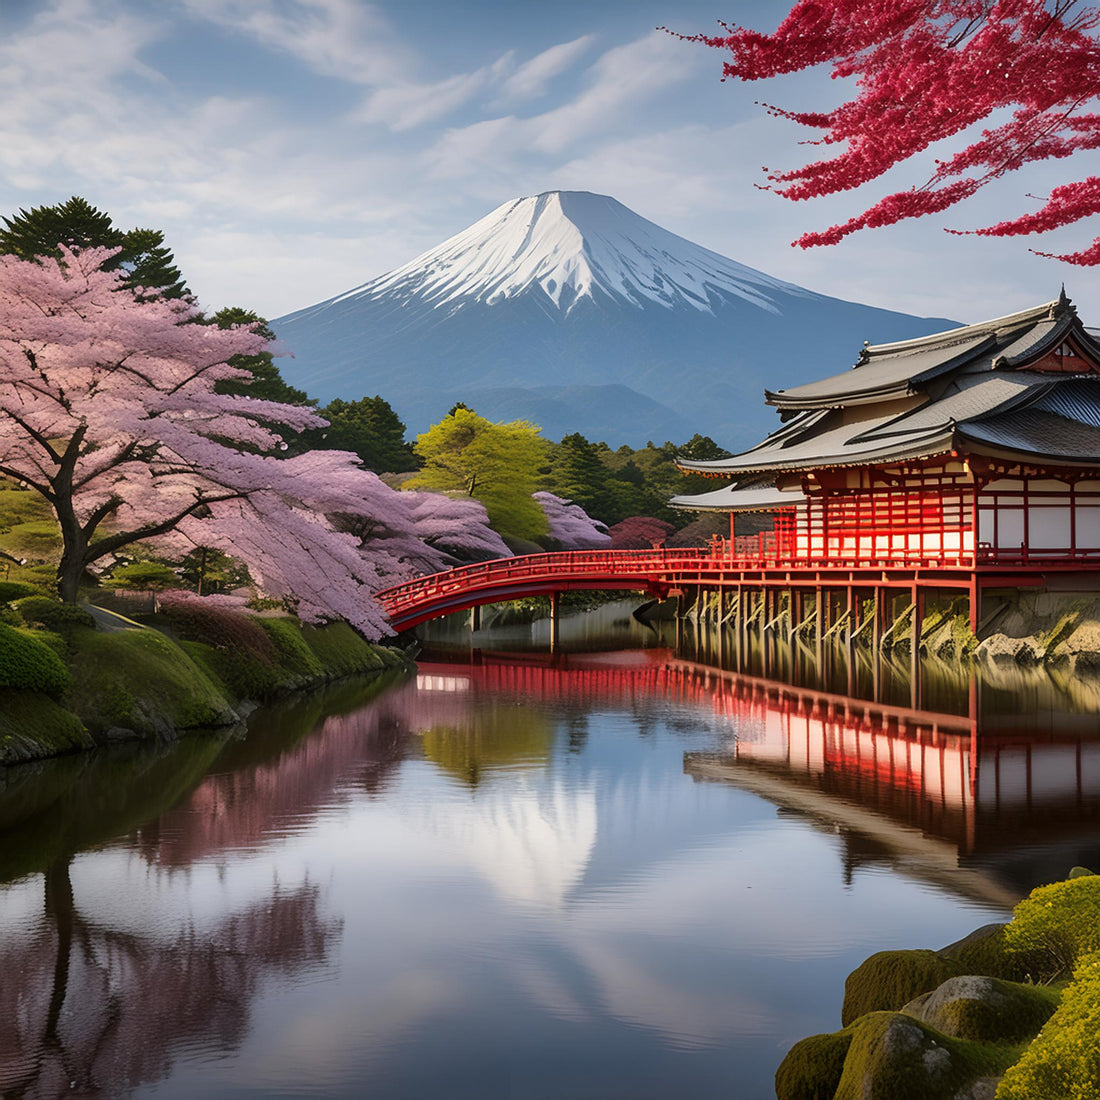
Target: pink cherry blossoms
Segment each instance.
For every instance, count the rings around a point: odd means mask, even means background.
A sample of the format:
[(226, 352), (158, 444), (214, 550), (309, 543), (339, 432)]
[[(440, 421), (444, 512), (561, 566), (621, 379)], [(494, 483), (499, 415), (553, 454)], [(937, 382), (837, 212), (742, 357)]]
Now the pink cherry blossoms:
[(547, 491), (540, 491), (532, 494), (543, 510), (549, 523), (549, 536), (562, 550), (597, 549), (608, 548), (612, 542), (605, 525), (589, 516), (581, 506)]
[[(858, 229), (884, 225), (940, 211), (969, 197), (986, 184), (1030, 163), (1100, 147), (1100, 114), (1085, 111), (1100, 93), (1100, 53), (1095, 33), (1100, 23), (1100, 8), (1066, 0), (799, 0), (773, 35), (728, 26), (726, 35), (688, 38), (729, 53), (723, 78), (751, 81), (831, 63), (833, 78), (854, 78), (856, 94), (830, 112), (793, 112), (771, 107), (770, 113), (822, 131), (817, 145), (844, 147), (837, 155), (792, 170), (768, 174), (772, 191), (794, 200), (833, 194), (879, 178), (893, 167), (993, 116), (1008, 118), (983, 132), (955, 154), (936, 162), (930, 177), (918, 186), (889, 195), (849, 221), (798, 238), (801, 247), (835, 243)], [(1097, 179), (1091, 177), (1055, 188), (1041, 210), (976, 231), (984, 235), (1004, 236), (1044, 231), (1082, 219), (1098, 210)], [(1099, 240), (1086, 249), (1058, 257), (1077, 264), (1100, 264)]]
[(247, 328), (224, 329), (201, 323), (195, 306), (183, 301), (135, 297), (118, 274), (101, 270), (111, 250), (91, 249), (35, 263), (0, 255), (0, 473), (35, 489), (53, 507), (64, 542), (57, 583), (64, 599), (74, 600), (86, 568), (139, 540), (179, 553), (200, 546), (217, 548), (245, 562), (266, 593), (295, 600), (300, 615), (309, 621), (343, 617), (372, 639), (390, 632), (372, 592), (421, 571), (446, 567), (451, 552), (508, 553), (477, 505), (458, 508), (447, 498), (397, 492), (360, 466), (351, 452), (317, 451), (284, 458), (281, 432), (325, 425), (312, 409), (215, 392), (218, 382), (249, 377), (226, 361), (262, 350), (265, 341)]

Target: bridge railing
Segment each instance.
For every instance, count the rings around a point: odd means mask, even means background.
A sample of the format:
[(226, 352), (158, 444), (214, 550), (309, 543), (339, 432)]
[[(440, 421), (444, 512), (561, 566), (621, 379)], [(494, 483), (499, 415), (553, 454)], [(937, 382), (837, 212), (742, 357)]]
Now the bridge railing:
[(475, 588), (482, 582), (494, 582), (548, 576), (566, 577), (570, 575), (637, 576), (652, 572), (698, 567), (711, 560), (711, 551), (708, 547), (683, 549), (562, 551), (526, 555), (472, 564), (402, 582), (377, 594), (386, 608), (397, 606), (413, 596), (423, 598), (429, 595)]

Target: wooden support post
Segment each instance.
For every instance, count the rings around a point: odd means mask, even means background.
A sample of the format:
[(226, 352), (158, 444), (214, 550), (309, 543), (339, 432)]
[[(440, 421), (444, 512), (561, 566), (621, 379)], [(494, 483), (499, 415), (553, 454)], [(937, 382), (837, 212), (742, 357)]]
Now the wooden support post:
[(821, 676), (823, 659), (823, 639), (825, 628), (825, 611), (823, 601), (823, 589), (819, 583), (816, 587), (815, 610), (815, 652), (818, 676)]
[(969, 587), (969, 623), (972, 634), (977, 637), (979, 627), (981, 619), (981, 588), (979, 576), (976, 572), (971, 575)]
[(559, 606), (560, 594), (556, 592), (550, 593), (550, 649), (551, 653), (556, 652), (559, 646)]
[(924, 599), (923, 590), (915, 581), (911, 587), (912, 622), (911, 627), (910, 691), (911, 695), (911, 707), (918, 710), (921, 704), (920, 675), (921, 671), (920, 654), (921, 630), (924, 614)]
[(880, 651), (883, 629), (884, 610), (883, 605), (883, 589), (877, 584), (874, 589), (873, 603), (872, 648), (875, 657), (876, 665)]
[(469, 627), (471, 633), (478, 631), (481, 627), (481, 605), (475, 605), (470, 608), (469, 617)]

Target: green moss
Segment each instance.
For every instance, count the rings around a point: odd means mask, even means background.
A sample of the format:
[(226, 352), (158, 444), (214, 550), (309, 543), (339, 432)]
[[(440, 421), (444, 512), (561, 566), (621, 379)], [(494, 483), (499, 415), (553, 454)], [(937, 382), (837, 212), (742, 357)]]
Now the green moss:
[(73, 637), (75, 653), (71, 664), (72, 680), (69, 703), (94, 734), (120, 725), (141, 734), (170, 734), (175, 730), (224, 724), (233, 718), (227, 702), (217, 686), (178, 645), (156, 631), (145, 629), (104, 633), (78, 628)]
[(342, 622), (319, 627), (304, 625), (300, 628), (302, 638), (316, 656), (326, 675), (334, 678), (382, 669), (387, 666), (377, 647), (370, 645), (347, 624)]
[(279, 666), (285, 674), (287, 682), (302, 681), (319, 678), (323, 672), (321, 663), (303, 638), (299, 623), (293, 619), (280, 617), (276, 618), (260, 618), (256, 620), (274, 645)]
[(202, 642), (184, 641), (179, 645), (195, 663), (213, 682), (220, 685), (231, 700), (266, 700), (277, 694), (283, 682), (281, 674), (276, 665), (266, 662), (252, 654), (234, 652)]
[(0, 766), (76, 751), (92, 747), (93, 742), (77, 716), (43, 694), (0, 689)]
[(1074, 972), (1072, 982), (1063, 993), (1059, 1007), (1016, 1064), (1008, 1069), (996, 1092), (997, 1100), (1091, 1100), (1100, 1097), (1100, 1045), (1097, 1041), (1097, 1032), (1100, 1027), (1100, 954), (1092, 953), (1081, 958)]
[(808, 1037), (795, 1044), (781, 1063), (775, 1075), (776, 1100), (833, 1100), (842, 1075), (852, 1036), (852, 1029), (848, 1028), (842, 1031)]
[(842, 1075), (835, 1093), (835, 1100), (931, 1100), (953, 1097), (977, 1078), (999, 1075), (1017, 1057), (1018, 1049), (1010, 1047), (996, 1047), (948, 1037), (912, 1018), (898, 1013), (882, 1011), (866, 1014), (851, 1029), (851, 1039)]
[(1016, 906), (1012, 922), (1006, 927), (1005, 942), (1008, 950), (1032, 960), (1038, 969), (1031, 977), (1041, 981), (1048, 981), (1071, 972), (1082, 955), (1100, 950), (1100, 876), (1088, 875), (1039, 887)]
[(30, 632), (0, 623), (0, 688), (10, 688), (43, 693), (52, 696), (60, 696), (69, 685), (69, 674), (61, 658), (46, 644)]
[(1060, 991), (1051, 987), (1002, 981), (988, 976), (967, 975), (948, 980), (934, 991), (907, 1005), (904, 1011), (949, 1036), (983, 1042), (1009, 1043), (1032, 1038), (1042, 1027), (1058, 1005)]
[(845, 994), (842, 1012), (842, 1024), (847, 1025), (866, 1013), (878, 1010), (898, 1010), (915, 997), (934, 989), (947, 979), (964, 972), (957, 962), (930, 950), (895, 950), (876, 953), (866, 960), (849, 975), (845, 985)]
[(1007, 925), (996, 925), (981, 929), (957, 944), (945, 949), (939, 953), (958, 962), (962, 973), (969, 974), (986, 975), (1011, 982), (1023, 982), (1036, 973), (1042, 959), (1042, 954), (1010, 949), (1006, 942), (1005, 931)]

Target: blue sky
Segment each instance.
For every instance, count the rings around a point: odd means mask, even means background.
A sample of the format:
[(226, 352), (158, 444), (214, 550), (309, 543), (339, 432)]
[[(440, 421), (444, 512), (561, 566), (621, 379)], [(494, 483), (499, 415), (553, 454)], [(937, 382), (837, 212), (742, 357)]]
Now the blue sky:
[[(766, 0), (379, 0), (0, 0), (0, 213), (82, 194), (122, 224), (161, 228), (203, 306), (244, 305), (271, 318), (339, 293), (410, 259), (513, 197), (558, 188), (605, 192), (674, 232), (759, 269), (821, 292), (915, 313), (979, 320), (1054, 297), (1063, 278), (1087, 322), (1100, 325), (1100, 274), (1032, 256), (1025, 241), (950, 236), (943, 227), (976, 227), (1022, 211), (1057, 183), (1098, 171), (1084, 159), (1044, 166), (1006, 180), (942, 217), (858, 235), (836, 248), (801, 251), (788, 245), (797, 234), (846, 218), (887, 191), (885, 183), (816, 203), (792, 204), (757, 189), (761, 165), (793, 166), (806, 157), (797, 127), (764, 116), (757, 99), (793, 106), (828, 106), (839, 92), (823, 72), (760, 85), (721, 84), (719, 53), (655, 32), (660, 23), (685, 32), (711, 31), (720, 17), (771, 30), (788, 6)], [(1042, 239), (1036, 247), (1066, 250), (1082, 246), (1100, 231), (1087, 223)], [(920, 166), (895, 171), (894, 187), (924, 181)]]

